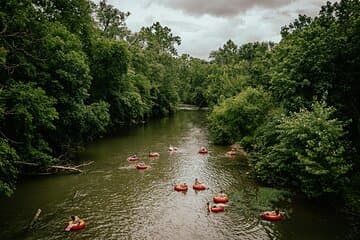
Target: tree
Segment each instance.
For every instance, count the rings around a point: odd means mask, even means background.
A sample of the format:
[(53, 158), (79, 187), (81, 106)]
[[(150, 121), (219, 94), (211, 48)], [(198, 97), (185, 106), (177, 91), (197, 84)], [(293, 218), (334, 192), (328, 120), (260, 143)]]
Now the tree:
[(116, 125), (122, 122), (128, 122), (135, 117), (126, 111), (130, 108), (129, 103), (133, 101), (134, 103), (137, 102), (137, 97), (132, 92), (136, 90), (132, 83), (126, 78), (129, 62), (129, 53), (127, 47), (123, 41), (118, 41), (102, 37), (99, 37), (93, 41), (91, 49), (91, 74), (93, 77), (93, 83), (91, 87), (91, 94), (93, 97), (92, 101), (101, 100), (105, 101), (110, 104), (110, 112), (112, 124)]
[(15, 166), (14, 165), (14, 161), (18, 160), (18, 155), (17, 155), (15, 150), (9, 145), (7, 140), (1, 137), (0, 138), (0, 195), (10, 196), (13, 192), (15, 188), (15, 184), (18, 172)]
[(250, 144), (247, 138), (252, 137), (255, 131), (265, 120), (267, 115), (271, 108), (271, 98), (269, 94), (260, 89), (246, 88), (236, 96), (225, 100), (213, 109), (209, 117), (209, 127), (216, 143), (232, 143), (243, 140), (247, 141), (246, 144)]
[(113, 39), (124, 39), (129, 36), (130, 32), (125, 23), (126, 19), (130, 14), (130, 12), (123, 12), (109, 4), (108, 5), (106, 0), (100, 0), (99, 5), (95, 5), (95, 11), (96, 15), (95, 20), (97, 21), (99, 28), (104, 36)]
[(220, 48), (216, 51), (212, 51), (210, 54), (210, 59), (213, 59), (214, 62), (220, 64), (233, 64), (237, 63), (240, 59), (239, 60), (238, 50), (238, 46), (230, 39), (222, 46), (224, 47)]
[[(53, 161), (52, 151), (46, 138), (55, 128), (54, 122), (58, 117), (58, 113), (54, 107), (56, 102), (54, 98), (47, 96), (44, 90), (38, 87), (33, 83), (29, 83), (25, 84), (21, 83), (14, 83), (7, 88), (0, 90), (0, 105), (3, 106), (3, 120), (0, 125), (0, 129), (4, 129), (3, 135), (14, 141), (13, 142), (14, 148), (19, 156), (24, 159), (45, 165)], [(3, 147), (7, 149), (5, 143), (3, 142)], [(12, 150), (7, 150), (9, 154)], [(10, 155), (14, 156), (15, 153)]]
[(358, 80), (358, 68), (360, 65), (359, 30), (360, 4), (358, 0), (345, 0), (332, 4), (330, 2), (323, 6), (318, 16), (311, 20), (311, 19), (305, 16), (301, 16), (291, 25), (291, 29), (282, 40), (279, 45), (275, 47), (272, 62), (272, 66), (271, 89), (274, 95), (285, 107), (291, 111), (296, 111), (302, 106), (306, 107), (310, 106), (314, 97), (321, 98), (324, 94), (328, 94), (328, 100), (329, 104), (336, 107), (340, 116), (353, 119), (350, 127), (355, 131), (349, 131), (354, 142), (359, 142), (360, 136), (360, 130), (359, 125), (360, 115), (359, 111), (360, 101), (359, 97), (360, 85)]
[(164, 28), (159, 22), (155, 22), (149, 27), (142, 27), (139, 33), (135, 36), (135, 40), (139, 45), (145, 49), (150, 49), (158, 54), (162, 52), (169, 53), (173, 55), (178, 55), (174, 45), (181, 45), (181, 39), (179, 36), (175, 36), (171, 33), (171, 29), (166, 26)]
[(257, 175), (262, 181), (279, 186), (289, 186), (294, 187), (304, 193), (309, 197), (318, 197), (329, 193), (340, 194), (348, 180), (346, 176), (351, 167), (346, 158), (346, 149), (347, 144), (344, 138), (345, 133), (344, 129), (345, 125), (344, 122), (332, 117), (335, 111), (333, 107), (327, 107), (324, 102), (315, 102), (310, 110), (304, 108), (299, 111), (288, 116), (284, 116), (280, 118), (276, 117), (262, 128), (264, 132), (258, 140), (255, 151), (255, 155), (252, 159)]

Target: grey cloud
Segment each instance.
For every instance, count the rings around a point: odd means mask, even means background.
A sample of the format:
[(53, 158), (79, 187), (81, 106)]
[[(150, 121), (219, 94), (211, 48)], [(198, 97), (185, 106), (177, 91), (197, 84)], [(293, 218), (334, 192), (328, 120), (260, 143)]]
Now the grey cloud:
[(155, 21), (159, 21), (163, 25), (170, 27), (173, 33), (181, 37), (183, 43), (178, 48), (179, 53), (189, 53), (193, 56), (205, 59), (207, 59), (211, 50), (216, 50), (224, 44), (228, 39), (232, 39), (236, 44), (240, 45), (252, 41), (267, 41), (269, 40), (277, 42), (281, 39), (280, 32), (281, 27), (288, 24), (297, 18), (298, 14), (305, 14), (309, 16), (314, 16), (320, 11), (320, 6), (325, 4), (327, 0), (205, 0), (125, 0), (109, 0), (110, 3), (134, 13), (128, 18), (128, 25), (133, 31), (137, 31), (142, 26), (149, 26)]
[[(235, 16), (246, 11), (255, 7), (266, 8), (278, 8), (282, 6), (285, 6), (297, 0), (225, 0), (221, 1), (213, 0), (214, 1), (208, 0), (156, 0), (151, 3), (159, 3), (167, 7), (168, 7), (180, 10), (192, 15), (202, 15), (207, 14), (219, 17), (228, 17)], [(317, 1), (315, 0), (308, 0), (302, 2)]]

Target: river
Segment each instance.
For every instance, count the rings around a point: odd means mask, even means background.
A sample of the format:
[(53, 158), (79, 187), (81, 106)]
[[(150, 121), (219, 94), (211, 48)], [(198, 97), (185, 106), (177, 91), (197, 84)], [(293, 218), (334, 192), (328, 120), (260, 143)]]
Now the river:
[[(166, 239), (279, 239), (283, 240), (355, 239), (358, 232), (358, 223), (336, 210), (322, 204), (314, 204), (298, 198), (294, 198), (284, 191), (259, 186), (254, 180), (246, 158), (240, 156), (230, 157), (225, 154), (229, 147), (212, 145), (206, 126), (206, 113), (201, 111), (180, 111), (175, 116), (154, 121), (137, 127), (124, 129), (118, 136), (99, 140), (87, 146), (79, 156), (80, 161), (94, 161), (94, 164), (84, 167), (84, 174), (41, 177), (24, 180), (18, 183), (16, 192), (12, 197), (0, 199), (0, 239)], [(224, 212), (218, 213), (208, 213), (206, 205), (221, 189), (229, 195), (230, 201)], [(209, 189), (196, 192), (190, 187), (187, 193), (173, 191), (173, 183), (184, 182), (191, 186), (196, 178), (205, 183)], [(85, 229), (72, 232), (65, 232), (64, 227), (70, 215), (78, 215), (88, 223)], [(284, 213), (284, 219), (278, 222), (269, 222), (261, 219), (258, 214), (278, 206)], [(136, 170), (136, 163), (127, 161), (127, 157), (135, 152), (150, 168), (144, 170)], [(24, 231), (25, 226), (29, 225), (38, 207), (43, 210), (33, 230)], [(209, 154), (203, 155), (196, 153), (202, 145), (209, 149)], [(148, 158), (149, 151), (160, 152), (160, 158)], [(169, 144), (178, 147), (178, 151), (171, 153), (167, 151)]]

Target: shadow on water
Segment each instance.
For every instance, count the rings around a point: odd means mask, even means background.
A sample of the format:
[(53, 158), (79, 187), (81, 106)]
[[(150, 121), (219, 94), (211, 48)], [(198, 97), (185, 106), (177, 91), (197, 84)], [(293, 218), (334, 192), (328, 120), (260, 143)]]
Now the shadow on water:
[[(352, 239), (355, 227), (349, 219), (339, 213), (335, 214), (325, 206), (314, 206), (301, 199), (293, 199), (285, 191), (258, 186), (250, 175), (250, 168), (246, 159), (240, 156), (230, 157), (225, 154), (230, 147), (214, 146), (210, 140), (206, 125), (206, 113), (199, 111), (180, 111), (175, 116), (151, 122), (134, 128), (124, 129), (116, 136), (100, 140), (88, 145), (79, 158), (83, 161), (91, 160), (96, 162), (87, 167), (84, 174), (29, 179), (18, 184), (15, 194), (9, 199), (0, 199), (0, 239), (285, 239)], [(220, 190), (224, 190), (231, 198), (223, 213), (208, 213), (206, 205)], [(70, 215), (78, 215), (87, 222), (86, 229), (68, 233), (63, 230)], [(286, 212), (285, 219), (279, 222), (269, 222), (261, 220), (259, 213), (277, 207)], [(149, 165), (148, 169), (140, 171), (135, 168), (137, 162), (128, 162), (126, 157), (135, 153), (144, 162)], [(31, 220), (38, 208), (43, 210), (35, 229), (29, 232), (22, 230)], [(184, 193), (173, 191), (174, 183), (185, 182), (190, 186), (189, 192)], [(205, 183), (208, 189), (204, 191), (194, 191), (191, 187), (196, 178)], [(196, 153), (202, 145), (209, 149), (209, 154), (203, 155)], [(150, 151), (160, 152), (160, 157), (156, 158), (147, 157)], [(170, 144), (179, 150), (171, 153), (167, 151)]]

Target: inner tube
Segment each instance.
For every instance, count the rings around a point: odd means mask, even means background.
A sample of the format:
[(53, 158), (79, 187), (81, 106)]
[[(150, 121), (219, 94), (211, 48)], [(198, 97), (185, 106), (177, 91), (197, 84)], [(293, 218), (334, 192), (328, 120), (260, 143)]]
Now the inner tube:
[(271, 212), (264, 212), (262, 215), (263, 219), (271, 221), (277, 221), (281, 220), (283, 216), (281, 215), (283, 214), (276, 215), (272, 215)]
[(177, 191), (182, 191), (186, 192), (188, 189), (187, 185), (186, 187), (185, 187), (178, 185), (176, 185), (174, 189)]
[(227, 197), (214, 197), (213, 200), (215, 203), (227, 203), (229, 200), (229, 198)]
[(206, 186), (202, 184), (197, 184), (199, 185), (193, 185), (193, 189), (196, 190), (205, 190), (206, 188)]
[(149, 166), (145, 165), (137, 165), (136, 168), (141, 170), (144, 169), (145, 169)]
[(236, 152), (234, 151), (229, 151), (228, 150), (227, 155), (233, 156), (236, 155)]
[(137, 157), (130, 157), (129, 156), (128, 161), (137, 161), (140, 159)]
[(225, 208), (222, 206), (218, 206), (214, 207), (211, 207), (211, 211), (216, 213), (219, 212), (223, 212)]
[[(82, 219), (78, 225), (73, 225), (71, 228), (71, 230), (80, 230), (84, 228), (85, 228), (86, 224)], [(68, 226), (68, 224), (65, 225)]]
[(206, 149), (202, 150), (201, 148), (198, 152), (200, 154), (207, 154), (208, 152), (208, 150)]
[(159, 153), (155, 152), (151, 152), (150, 154), (149, 152), (149, 157), (158, 157), (161, 155)]

